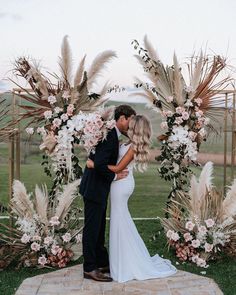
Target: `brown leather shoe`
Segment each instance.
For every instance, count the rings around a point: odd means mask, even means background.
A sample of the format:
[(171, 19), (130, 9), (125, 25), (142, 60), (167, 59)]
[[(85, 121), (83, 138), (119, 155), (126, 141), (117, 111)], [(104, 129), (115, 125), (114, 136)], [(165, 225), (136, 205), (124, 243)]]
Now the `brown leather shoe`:
[(104, 266), (106, 267), (99, 267), (98, 270), (103, 273), (110, 273), (110, 267), (108, 266)]
[(103, 274), (102, 272), (97, 269), (94, 270), (90, 272), (84, 272), (84, 278), (89, 279), (91, 279), (96, 281), (107, 282), (111, 282), (112, 280), (112, 278)]

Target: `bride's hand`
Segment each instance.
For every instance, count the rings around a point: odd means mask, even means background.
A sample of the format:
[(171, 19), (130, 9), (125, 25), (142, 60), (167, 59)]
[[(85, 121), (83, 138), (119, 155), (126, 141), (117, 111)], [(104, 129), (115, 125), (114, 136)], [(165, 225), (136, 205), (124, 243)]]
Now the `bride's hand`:
[(88, 159), (86, 163), (87, 168), (91, 168), (89, 169), (94, 168), (94, 162), (90, 159)]

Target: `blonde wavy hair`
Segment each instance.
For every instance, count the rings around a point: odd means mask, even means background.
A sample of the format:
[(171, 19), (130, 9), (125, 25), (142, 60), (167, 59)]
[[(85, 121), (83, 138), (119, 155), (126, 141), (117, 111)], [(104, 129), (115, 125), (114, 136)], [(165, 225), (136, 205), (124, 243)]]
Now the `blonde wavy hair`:
[(134, 152), (134, 159), (136, 163), (136, 168), (140, 171), (142, 172), (147, 169), (147, 162), (149, 161), (150, 157), (150, 149), (152, 130), (150, 121), (144, 116), (142, 115), (137, 115), (132, 117), (129, 123), (129, 127), (128, 132), (127, 134), (130, 140), (132, 148), (133, 148)]

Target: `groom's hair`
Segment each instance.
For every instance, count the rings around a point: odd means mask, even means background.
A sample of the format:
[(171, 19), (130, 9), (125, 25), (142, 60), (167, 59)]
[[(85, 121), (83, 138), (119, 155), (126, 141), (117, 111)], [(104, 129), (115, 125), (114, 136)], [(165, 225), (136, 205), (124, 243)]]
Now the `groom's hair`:
[(115, 108), (115, 110), (114, 117), (116, 121), (123, 115), (127, 119), (133, 115), (136, 115), (136, 112), (131, 106), (127, 105), (120, 105)]

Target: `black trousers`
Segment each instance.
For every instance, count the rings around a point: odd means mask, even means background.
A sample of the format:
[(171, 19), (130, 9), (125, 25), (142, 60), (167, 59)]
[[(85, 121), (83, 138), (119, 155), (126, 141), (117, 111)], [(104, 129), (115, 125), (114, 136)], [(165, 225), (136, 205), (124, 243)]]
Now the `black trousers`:
[(84, 198), (84, 215), (85, 221), (84, 219), (83, 238), (83, 243), (84, 271), (89, 272), (97, 268), (102, 267), (110, 265), (109, 264), (108, 252), (104, 245), (105, 243), (106, 214), (107, 204), (100, 204)]

